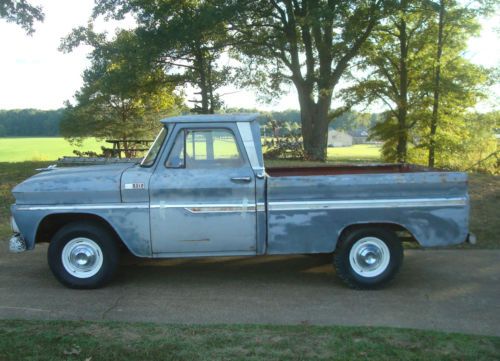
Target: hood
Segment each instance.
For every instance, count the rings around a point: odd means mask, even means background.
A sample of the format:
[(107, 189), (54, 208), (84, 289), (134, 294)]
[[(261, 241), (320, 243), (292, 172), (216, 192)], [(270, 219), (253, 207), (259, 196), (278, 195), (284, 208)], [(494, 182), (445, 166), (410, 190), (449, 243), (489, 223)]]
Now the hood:
[(135, 165), (128, 163), (116, 163), (118, 164), (59, 168), (41, 172), (29, 178), (18, 185), (11, 191), (16, 199), (16, 204), (75, 204), (98, 203), (114, 203), (121, 202), (120, 187), (120, 181), (123, 171)]

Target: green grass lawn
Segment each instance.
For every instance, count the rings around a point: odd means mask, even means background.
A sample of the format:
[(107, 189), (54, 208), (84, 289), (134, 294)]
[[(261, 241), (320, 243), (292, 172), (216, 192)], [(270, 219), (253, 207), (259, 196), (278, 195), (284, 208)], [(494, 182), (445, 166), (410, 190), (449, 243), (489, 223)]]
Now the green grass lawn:
[(380, 145), (370, 144), (359, 144), (348, 147), (329, 147), (327, 152), (329, 161), (342, 162), (380, 162), (381, 156), (380, 149), (381, 149)]
[(500, 338), (404, 329), (365, 327), (323, 327), (306, 325), (286, 326), (242, 325), (163, 325), (142, 323), (38, 321), (0, 321), (0, 360), (32, 360), (121, 360), (327, 360), (439, 360), (470, 360), (477, 361), (498, 359), (500, 351)]
[(63, 156), (73, 156), (73, 150), (76, 149), (86, 151), (101, 151), (100, 146), (106, 143), (100, 142), (93, 138), (87, 138), (79, 148), (72, 145), (66, 140), (60, 137), (20, 137), (18, 138), (0, 138), (0, 162), (44, 161), (48, 161), (57, 159)]
[[(80, 147), (72, 146), (66, 139), (59, 137), (20, 137), (18, 138), (0, 138), (0, 162), (44, 161), (48, 161), (55, 160), (63, 156), (73, 156), (73, 150), (77, 149), (81, 151), (93, 151), (100, 152), (102, 145), (110, 148), (110, 144), (91, 138), (87, 138)], [(343, 162), (376, 162), (380, 160), (380, 145), (361, 144), (348, 147), (328, 148), (328, 157), (330, 161)], [(227, 150), (227, 154), (235, 154), (229, 141), (229, 146)]]

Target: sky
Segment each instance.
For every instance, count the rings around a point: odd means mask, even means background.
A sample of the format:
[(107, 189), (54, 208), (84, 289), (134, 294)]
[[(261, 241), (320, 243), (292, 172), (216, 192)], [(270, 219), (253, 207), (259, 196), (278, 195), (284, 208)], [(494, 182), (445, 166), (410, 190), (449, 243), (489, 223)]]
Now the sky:
[[(20, 26), (0, 20), (0, 109), (38, 108), (47, 110), (63, 107), (64, 101), (73, 99), (73, 95), (82, 85), (81, 75), (90, 62), (86, 57), (91, 49), (87, 47), (81, 47), (68, 54), (57, 51), (61, 41), (74, 27), (85, 25), (89, 20), (94, 0), (58, 0), (31, 0), (31, 4), (42, 5), (45, 15), (45, 22), (35, 24), (35, 33), (29, 37)], [(500, 65), (499, 31), (500, 13), (482, 22), (483, 26), (481, 37), (470, 39), (467, 55), (473, 62), (490, 67)], [(228, 107), (255, 108), (266, 110), (298, 109), (296, 92), (291, 86), (289, 93), (270, 104), (259, 103), (254, 92), (230, 87), (221, 88), (222, 99)], [(108, 31), (111, 35), (117, 27), (131, 28), (133, 22), (107, 22), (100, 20), (95, 25), (96, 31)], [(494, 88), (496, 98), (480, 105), (486, 110), (500, 100), (500, 84)]]

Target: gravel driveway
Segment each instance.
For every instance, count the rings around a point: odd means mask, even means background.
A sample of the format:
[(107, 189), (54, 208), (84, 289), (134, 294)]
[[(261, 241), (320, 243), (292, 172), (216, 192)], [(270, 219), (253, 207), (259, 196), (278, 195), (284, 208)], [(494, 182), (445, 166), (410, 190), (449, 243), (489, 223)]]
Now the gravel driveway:
[(35, 251), (9, 255), (6, 242), (0, 242), (0, 318), (146, 321), (168, 323), (229, 323), (351, 325), (389, 326), (439, 330), (500, 336), (500, 250), (409, 250), (405, 252), (405, 260), (401, 273), (387, 289), (376, 291), (356, 291), (348, 289), (336, 278), (333, 269), (324, 256), (302, 256), (243, 258), (238, 257), (191, 260), (143, 260), (129, 257), (125, 259), (116, 280), (106, 288), (91, 291), (71, 290), (60, 285), (52, 276), (46, 262), (47, 245), (39, 245)]

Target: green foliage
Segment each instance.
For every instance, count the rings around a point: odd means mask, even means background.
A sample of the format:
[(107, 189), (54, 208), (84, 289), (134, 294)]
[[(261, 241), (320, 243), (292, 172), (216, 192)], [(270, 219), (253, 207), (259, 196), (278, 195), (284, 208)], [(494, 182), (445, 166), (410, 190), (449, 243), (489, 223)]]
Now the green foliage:
[[(495, 130), (500, 123), (500, 111), (483, 114), (473, 113), (466, 113), (462, 115), (455, 114), (451, 117), (443, 116), (440, 118), (441, 122), (436, 135), (436, 166), (440, 168), (464, 170), (471, 170), (496, 174), (500, 173), (498, 151), (498, 142), (495, 136)], [(409, 161), (415, 163), (425, 164), (427, 155), (426, 141), (421, 142), (423, 143), (409, 149)]]
[(328, 115), (332, 99), (333, 91), (375, 26), (389, 9), (391, 2), (377, 1), (336, 1), (332, 2), (307, 0), (296, 1), (284, 0), (271, 1), (262, 0), (253, 2), (236, 1), (233, 11), (235, 15), (229, 19), (233, 32), (236, 58), (246, 67), (239, 78), (240, 85), (253, 87), (261, 92), (268, 99), (272, 99), (284, 91), (288, 85), (293, 85), (297, 90), (301, 112), (302, 133), (307, 158), (314, 160), (326, 160), (327, 131), (330, 120)]
[(59, 127), (60, 121), (63, 115), (63, 109), (44, 111), (45, 110), (29, 109), (22, 109), (18, 110), (0, 110), (0, 137), (9, 137), (44, 136), (59, 136)]
[(373, 137), (385, 141), (383, 150), (384, 158), (389, 161), (405, 161), (408, 138), (408, 133), (418, 120), (419, 116), (417, 112), (428, 107), (430, 103), (428, 98), (429, 90), (424, 85), (429, 75), (432, 64), (431, 51), (433, 47), (432, 29), (433, 25), (432, 19), (434, 14), (431, 4), (427, 1), (413, 2), (399, 1), (396, 10), (374, 29), (371, 37), (366, 43), (361, 52), (361, 56), (357, 64), (356, 71), (365, 75), (356, 77), (357, 84), (345, 91), (344, 96), (348, 104), (369, 103), (376, 103), (384, 105), (388, 111), (384, 114), (384, 121), (376, 125), (373, 129)]
[(25, 30), (27, 34), (32, 34), (34, 31), (34, 25), (35, 21), (44, 21), (44, 14), (40, 6), (32, 5), (26, 0), (0, 0), (0, 18), (5, 19), (6, 21), (15, 23), (21, 26)]
[[(141, 50), (139, 39), (135, 33), (130, 31), (120, 31), (112, 41), (106, 41), (88, 29), (85, 35), (84, 40), (93, 45), (94, 49), (90, 56), (91, 60), (91, 67), (84, 72), (84, 86), (75, 95), (77, 105), (73, 105), (68, 102), (64, 116), (61, 122), (61, 134), (68, 138), (82, 138), (91, 136), (101, 138), (113, 138), (126, 141), (132, 139), (150, 139), (158, 131), (160, 118), (177, 111), (181, 108), (181, 99), (173, 93), (174, 87), (170, 82), (163, 70), (143, 62), (142, 58), (138, 55)], [(65, 43), (69, 48), (79, 40), (68, 38)], [(76, 39), (79, 34), (72, 33)]]
[[(422, 164), (427, 164), (423, 155), (430, 147), (430, 130), (436, 86), (436, 47), (438, 36), (438, 4), (426, 1), (412, 2), (400, 1), (398, 10), (377, 27), (361, 53), (361, 57), (353, 77), (358, 83), (344, 92), (345, 99), (352, 104), (367, 103), (376, 103), (384, 105), (387, 109), (383, 122), (376, 124), (372, 130), (372, 138), (385, 141), (382, 151), (385, 161), (416, 161)], [(459, 154), (463, 153), (465, 143), (472, 145), (468, 140), (470, 126), (463, 116), (485, 95), (489, 74), (487, 70), (471, 63), (463, 57), (467, 44), (467, 40), (479, 30), (477, 19), (478, 14), (484, 13), (490, 4), (480, 1), (475, 2), (473, 6), (467, 6), (458, 1), (446, 0), (446, 12), (443, 30), (443, 47), (439, 62), (440, 69), (439, 96), (438, 127), (435, 142), (436, 150), (439, 154), (436, 166), (448, 167), (455, 163), (460, 164)], [(450, 157), (456, 157), (453, 162)]]
[(144, 0), (119, 1), (115, 0), (98, 0), (94, 10), (95, 15), (104, 15), (120, 19), (126, 14), (131, 14), (135, 15), (138, 25), (136, 32), (141, 41), (142, 47), (141, 57), (148, 57), (149, 61), (160, 64), (167, 73), (180, 84), (189, 84), (197, 89), (195, 98), (188, 100), (195, 105), (191, 110), (198, 113), (213, 113), (221, 107), (222, 102), (216, 90), (230, 81), (230, 67), (221, 65), (219, 61), (222, 53), (228, 46), (227, 30), (224, 21), (224, 13), (218, 10), (210, 1), (186, 0), (167, 0), (156, 2)]
[(366, 130), (370, 129), (383, 120), (383, 116), (379, 114), (375, 113), (372, 114), (368, 113), (361, 113), (353, 111), (348, 111), (336, 117), (331, 121), (330, 126), (331, 129), (340, 130), (348, 132), (352, 132), (358, 130)]

